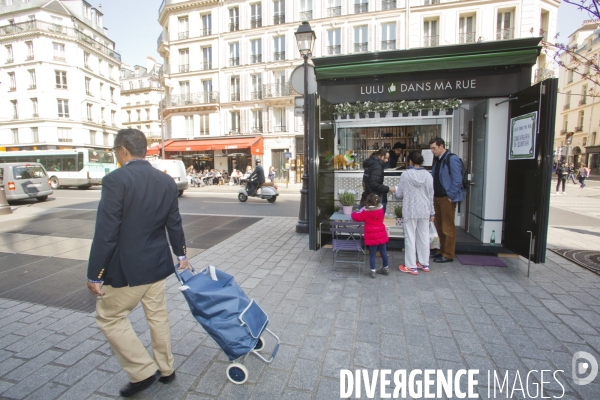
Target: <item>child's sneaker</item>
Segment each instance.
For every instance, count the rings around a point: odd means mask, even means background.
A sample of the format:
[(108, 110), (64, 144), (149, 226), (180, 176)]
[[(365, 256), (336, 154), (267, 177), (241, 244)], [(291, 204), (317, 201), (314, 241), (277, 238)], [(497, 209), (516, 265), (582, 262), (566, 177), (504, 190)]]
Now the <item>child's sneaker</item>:
[(418, 261), (416, 264), (418, 269), (420, 269), (424, 272), (428, 272), (430, 271), (429, 266), (420, 264)]
[(387, 275), (389, 274), (389, 269), (388, 267), (385, 267), (381, 268), (376, 271), (378, 274)]
[(408, 268), (405, 266), (400, 264), (399, 269), (401, 272), (405, 272), (413, 275), (417, 275), (418, 273), (418, 272), (417, 268)]
[(370, 277), (374, 279), (376, 278), (376, 270), (370, 270)]

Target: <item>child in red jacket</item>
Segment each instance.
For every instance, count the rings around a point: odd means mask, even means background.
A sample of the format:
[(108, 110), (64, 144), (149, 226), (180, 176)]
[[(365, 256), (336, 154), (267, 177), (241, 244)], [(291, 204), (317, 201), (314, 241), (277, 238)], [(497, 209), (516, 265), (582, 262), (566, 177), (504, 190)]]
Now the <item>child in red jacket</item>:
[[(385, 226), (383, 223), (384, 217), (384, 211), (378, 195), (373, 193), (368, 195), (365, 201), (365, 207), (358, 212), (353, 212), (351, 216), (354, 221), (365, 223), (364, 228), (364, 243), (369, 247), (370, 265), (371, 270), (370, 273), (371, 278), (375, 278), (377, 273), (385, 275), (389, 275), (388, 258), (386, 250), (386, 244), (389, 240)], [(381, 254), (383, 265), (382, 269), (376, 270), (376, 255), (378, 250)]]

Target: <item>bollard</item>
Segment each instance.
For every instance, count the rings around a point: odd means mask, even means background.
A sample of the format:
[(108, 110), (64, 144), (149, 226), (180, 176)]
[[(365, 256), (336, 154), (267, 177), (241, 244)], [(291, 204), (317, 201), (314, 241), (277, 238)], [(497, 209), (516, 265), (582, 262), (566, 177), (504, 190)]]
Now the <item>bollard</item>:
[(8, 203), (5, 192), (4, 187), (1, 183), (0, 186), (0, 215), (12, 214), (12, 210)]

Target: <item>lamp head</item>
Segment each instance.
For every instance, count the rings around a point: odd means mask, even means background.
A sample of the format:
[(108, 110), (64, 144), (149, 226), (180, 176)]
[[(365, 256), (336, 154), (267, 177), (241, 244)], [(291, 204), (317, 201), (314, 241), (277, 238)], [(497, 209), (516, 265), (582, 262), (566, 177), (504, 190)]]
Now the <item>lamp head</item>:
[(298, 47), (300, 54), (304, 56), (310, 54), (312, 54), (312, 50), (315, 42), (316, 37), (315, 32), (311, 29), (310, 24), (305, 20), (299, 27), (295, 34)]

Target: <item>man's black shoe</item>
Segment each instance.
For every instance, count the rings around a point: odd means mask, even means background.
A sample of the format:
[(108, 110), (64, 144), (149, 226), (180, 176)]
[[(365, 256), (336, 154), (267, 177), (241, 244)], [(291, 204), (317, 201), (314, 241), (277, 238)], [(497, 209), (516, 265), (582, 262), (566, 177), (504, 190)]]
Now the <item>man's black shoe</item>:
[(433, 261), (437, 263), (444, 263), (451, 262), (454, 260), (452, 259), (446, 258), (445, 256), (441, 256), (441, 257), (434, 258)]
[(176, 376), (174, 371), (171, 375), (167, 376), (163, 376), (159, 378), (159, 382), (163, 383), (164, 384), (168, 384), (175, 380)]
[(149, 377), (139, 382), (134, 383), (130, 382), (120, 389), (120, 395), (123, 397), (128, 397), (133, 395), (149, 387), (155, 383), (160, 377), (160, 372), (156, 370), (156, 373)]
[(438, 259), (445, 256), (441, 255), (443, 254), (438, 253), (433, 255), (432, 256), (434, 260), (437, 259)]

